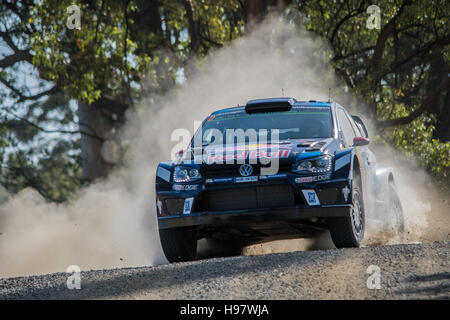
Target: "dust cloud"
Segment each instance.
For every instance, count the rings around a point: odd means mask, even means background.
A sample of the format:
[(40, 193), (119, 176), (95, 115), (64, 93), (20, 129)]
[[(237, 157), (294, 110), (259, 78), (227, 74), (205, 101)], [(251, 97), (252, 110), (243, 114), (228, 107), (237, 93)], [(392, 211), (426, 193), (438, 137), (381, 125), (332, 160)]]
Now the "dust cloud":
[(450, 209), (449, 194), (438, 187), (413, 156), (409, 156), (402, 154), (391, 147), (383, 145), (378, 145), (371, 148), (377, 156), (377, 162), (393, 167), (396, 188), (402, 205), (405, 225), (405, 230), (403, 234), (398, 234), (391, 232), (387, 229), (368, 226), (367, 245), (442, 241), (446, 241), (450, 240)]
[[(3, 202), (0, 206), (0, 277), (5, 277), (66, 271), (68, 265), (79, 265), (82, 270), (158, 264), (166, 263), (159, 241), (155, 209), (154, 180), (156, 166), (159, 161), (171, 159), (170, 152), (177, 141), (170, 141), (174, 130), (183, 128), (193, 135), (195, 122), (203, 120), (210, 112), (219, 108), (245, 104), (249, 99), (267, 97), (291, 96), (301, 100), (328, 100), (329, 88), (343, 88), (321, 53), (327, 49), (327, 45), (302, 29), (286, 23), (277, 18), (271, 18), (252, 33), (219, 50), (211, 52), (207, 58), (201, 61), (191, 61), (189, 80), (162, 96), (152, 96), (142, 100), (138, 107), (127, 115), (127, 122), (120, 138), (130, 144), (125, 156), (125, 166), (114, 173), (107, 179), (96, 183), (84, 189), (77, 199), (65, 204), (54, 204), (46, 202), (34, 190), (24, 190), (16, 195), (2, 195)], [(408, 206), (410, 188), (421, 187), (420, 183), (412, 185), (407, 181), (403, 190), (403, 182), (398, 180)], [(419, 211), (426, 214), (429, 206), (425, 201)], [(421, 196), (421, 191), (416, 191), (417, 198)], [(404, 172), (398, 172), (397, 177), (403, 176)], [(425, 215), (418, 220), (426, 220)], [(413, 211), (418, 208), (406, 208)]]

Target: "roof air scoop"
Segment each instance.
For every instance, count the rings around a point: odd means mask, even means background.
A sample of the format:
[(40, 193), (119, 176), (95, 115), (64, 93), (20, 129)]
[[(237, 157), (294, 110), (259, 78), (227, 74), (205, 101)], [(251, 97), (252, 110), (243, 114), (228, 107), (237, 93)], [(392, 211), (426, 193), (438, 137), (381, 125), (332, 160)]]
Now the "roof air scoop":
[(295, 103), (297, 101), (293, 98), (273, 98), (269, 99), (262, 99), (252, 100), (248, 101), (245, 107), (245, 111), (248, 113), (272, 112), (289, 111)]

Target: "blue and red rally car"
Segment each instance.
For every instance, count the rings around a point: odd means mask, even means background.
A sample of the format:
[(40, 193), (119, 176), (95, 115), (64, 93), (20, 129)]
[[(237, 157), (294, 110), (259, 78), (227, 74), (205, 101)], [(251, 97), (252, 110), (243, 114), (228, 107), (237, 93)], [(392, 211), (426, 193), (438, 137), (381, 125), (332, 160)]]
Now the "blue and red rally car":
[(319, 230), (328, 229), (336, 247), (359, 247), (363, 240), (368, 214), (375, 211), (384, 213), (384, 219), (394, 220), (395, 228), (400, 232), (403, 227), (402, 209), (395, 187), (392, 169), (378, 164), (374, 155), (367, 146), (369, 142), (367, 129), (359, 117), (351, 115), (337, 102), (297, 101), (293, 97), (250, 100), (246, 105), (216, 111), (207, 117), (192, 139), (189, 147), (180, 153), (177, 161), (161, 162), (156, 171), (156, 202), (161, 244), (169, 262), (185, 261), (195, 259), (197, 250), (197, 240), (204, 238), (214, 238), (229, 242), (239, 239), (261, 240), (312, 236)]

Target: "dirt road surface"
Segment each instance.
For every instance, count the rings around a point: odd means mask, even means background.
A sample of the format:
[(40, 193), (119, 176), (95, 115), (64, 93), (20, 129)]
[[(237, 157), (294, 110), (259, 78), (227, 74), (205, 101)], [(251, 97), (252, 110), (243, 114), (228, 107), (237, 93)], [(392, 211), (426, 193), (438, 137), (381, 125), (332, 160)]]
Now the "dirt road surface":
[(184, 263), (147, 267), (89, 271), (81, 272), (81, 289), (67, 289), (68, 273), (60, 273), (38, 276), (0, 279), (0, 299), (450, 299), (450, 242), (436, 242), (426, 244), (409, 244), (369, 247), (354, 249), (337, 249), (216, 258)]

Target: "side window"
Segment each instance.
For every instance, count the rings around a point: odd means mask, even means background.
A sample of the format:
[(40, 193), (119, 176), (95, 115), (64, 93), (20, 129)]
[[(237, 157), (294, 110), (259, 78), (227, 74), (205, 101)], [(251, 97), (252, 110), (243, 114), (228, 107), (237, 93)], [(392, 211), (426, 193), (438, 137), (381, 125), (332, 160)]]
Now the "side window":
[(345, 113), (344, 110), (339, 108), (337, 112), (338, 119), (340, 128), (342, 130), (344, 137), (344, 144), (347, 148), (348, 147), (353, 145), (353, 140), (356, 135), (352, 127), (352, 125)]

